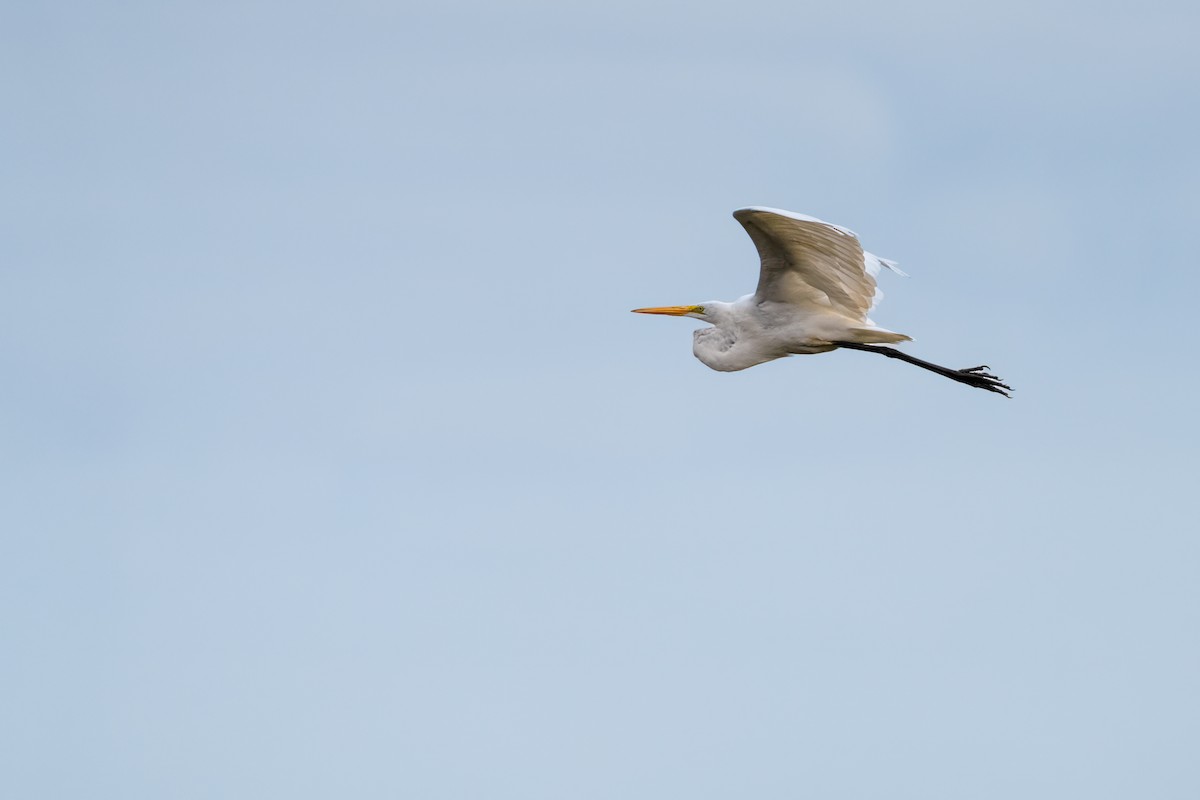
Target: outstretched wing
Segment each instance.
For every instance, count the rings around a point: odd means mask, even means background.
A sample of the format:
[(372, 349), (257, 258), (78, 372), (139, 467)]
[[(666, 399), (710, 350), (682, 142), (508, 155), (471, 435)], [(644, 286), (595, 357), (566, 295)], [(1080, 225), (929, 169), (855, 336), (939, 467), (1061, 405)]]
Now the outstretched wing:
[(865, 252), (853, 231), (802, 214), (762, 207), (750, 207), (735, 211), (733, 215), (744, 227), (755, 244), (761, 259), (760, 277), (756, 292), (756, 300), (786, 303), (816, 310), (832, 310), (863, 321), (875, 302), (878, 291), (874, 277), (882, 265), (894, 269), (894, 265)]

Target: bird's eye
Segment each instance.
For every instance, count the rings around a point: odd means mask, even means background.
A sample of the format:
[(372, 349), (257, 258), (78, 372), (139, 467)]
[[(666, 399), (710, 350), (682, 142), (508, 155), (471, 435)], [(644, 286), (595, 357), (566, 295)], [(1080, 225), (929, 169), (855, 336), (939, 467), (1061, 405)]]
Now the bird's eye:
[(704, 314), (706, 309), (702, 306), (697, 306), (693, 308), (693, 313)]

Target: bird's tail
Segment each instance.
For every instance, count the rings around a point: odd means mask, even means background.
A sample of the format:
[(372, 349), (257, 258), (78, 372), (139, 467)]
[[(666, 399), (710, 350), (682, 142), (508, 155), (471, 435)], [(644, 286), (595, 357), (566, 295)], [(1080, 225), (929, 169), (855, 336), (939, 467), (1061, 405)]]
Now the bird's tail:
[(849, 329), (846, 341), (865, 344), (886, 344), (911, 341), (911, 337), (904, 334), (877, 327), (860, 327)]

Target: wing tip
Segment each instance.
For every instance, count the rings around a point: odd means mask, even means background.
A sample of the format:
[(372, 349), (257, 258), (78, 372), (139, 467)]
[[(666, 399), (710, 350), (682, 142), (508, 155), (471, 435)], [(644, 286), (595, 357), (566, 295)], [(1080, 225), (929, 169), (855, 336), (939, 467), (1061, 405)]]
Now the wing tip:
[(809, 215), (777, 208), (762, 206), (750, 206), (737, 209), (732, 213), (735, 219), (742, 221), (756, 213), (767, 213), (803, 222), (815, 223), (826, 226), (846, 235), (857, 238), (857, 234), (850, 229)]

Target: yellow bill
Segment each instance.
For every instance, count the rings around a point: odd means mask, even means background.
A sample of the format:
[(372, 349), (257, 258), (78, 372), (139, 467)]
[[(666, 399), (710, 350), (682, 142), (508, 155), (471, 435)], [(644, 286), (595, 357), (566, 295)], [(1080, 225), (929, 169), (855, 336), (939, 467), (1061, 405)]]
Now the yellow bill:
[(634, 309), (631, 313), (658, 314), (662, 315), (683, 316), (692, 313), (699, 313), (703, 311), (703, 307), (697, 305), (686, 306), (652, 307), (646, 308)]

